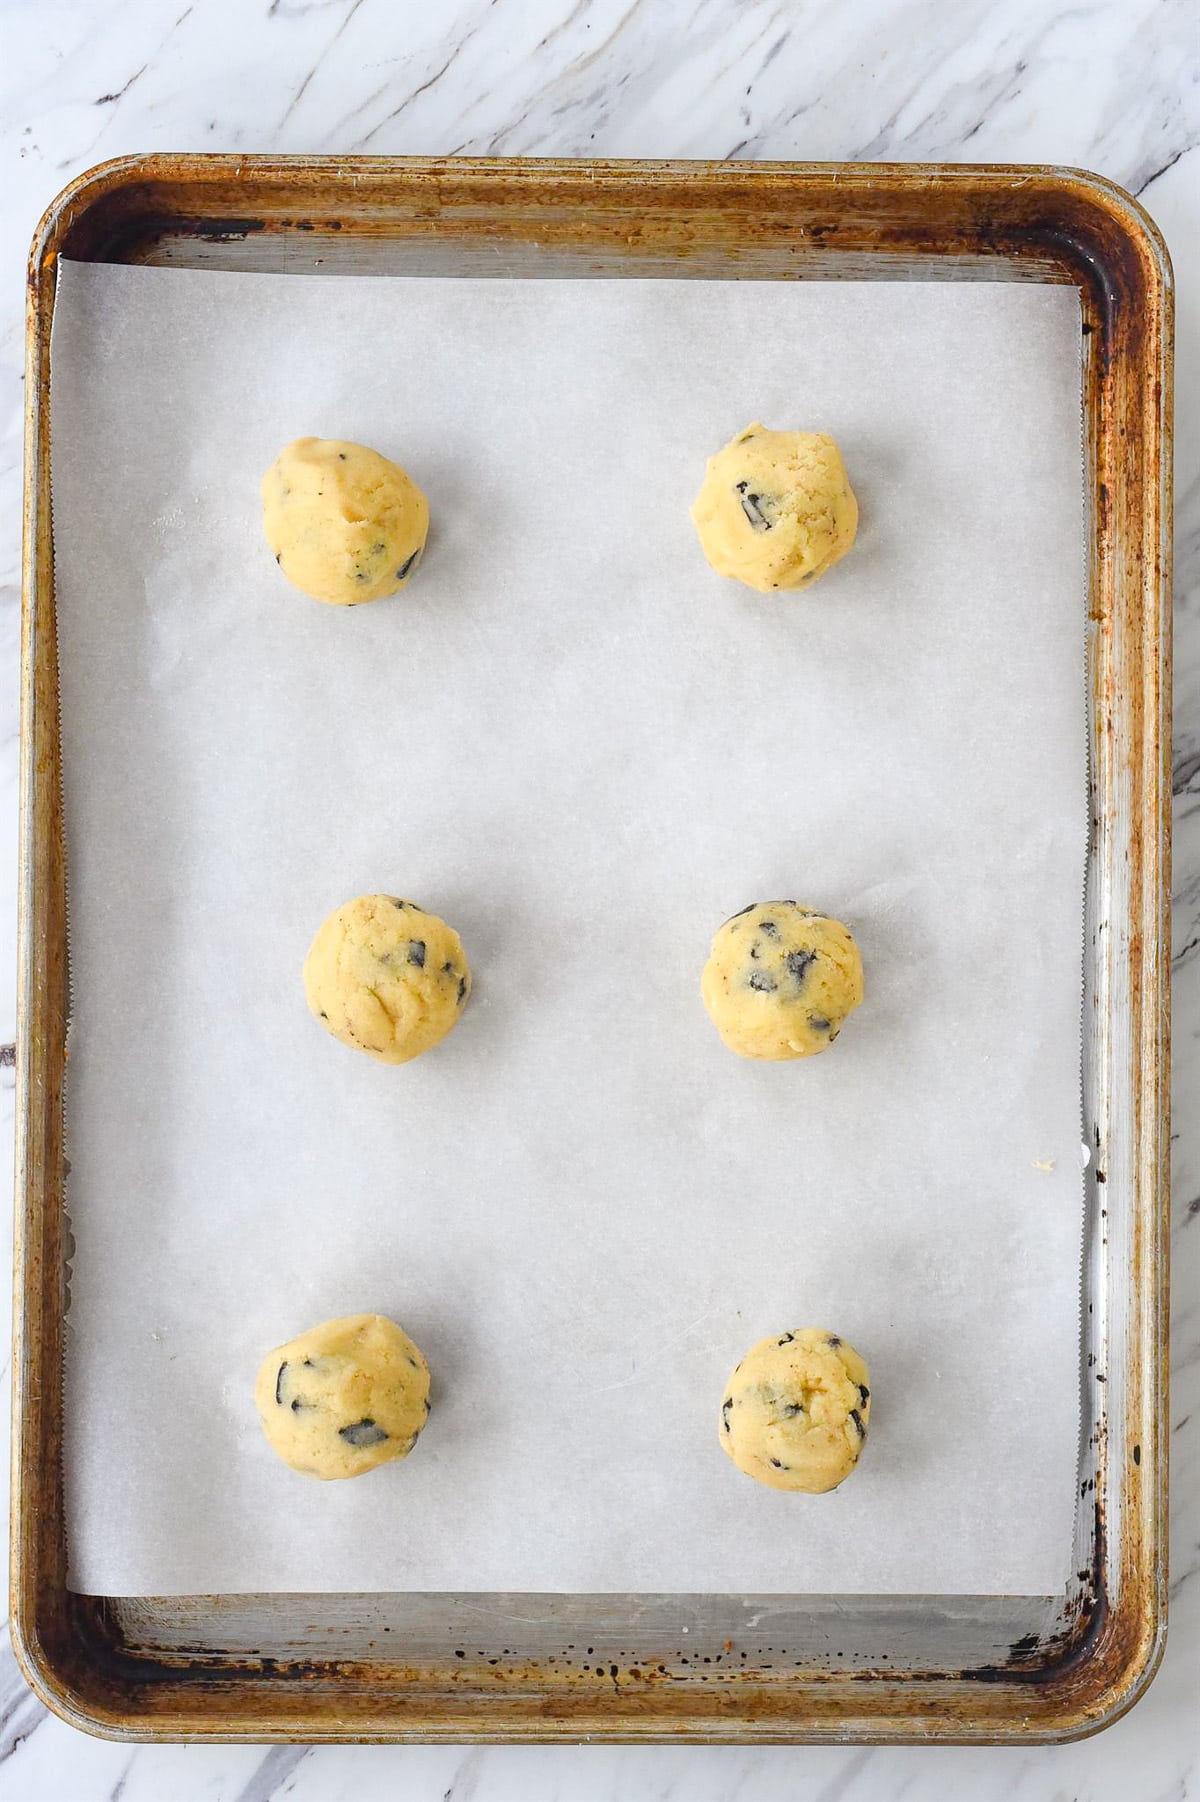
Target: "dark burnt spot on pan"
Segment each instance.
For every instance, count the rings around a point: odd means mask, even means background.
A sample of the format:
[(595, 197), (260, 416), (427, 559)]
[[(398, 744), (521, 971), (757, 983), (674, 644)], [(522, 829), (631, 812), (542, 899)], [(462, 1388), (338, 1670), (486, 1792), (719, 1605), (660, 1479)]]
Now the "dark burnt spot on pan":
[(767, 972), (755, 970), (748, 979), (748, 987), (759, 992), (776, 992), (778, 985), (776, 979)]
[(369, 1416), (339, 1429), (339, 1437), (356, 1449), (373, 1447), (387, 1440), (388, 1434)]
[(285, 1373), (288, 1367), (286, 1359), (280, 1366), (277, 1375), (275, 1386), (275, 1400), (277, 1405), (282, 1405), (283, 1400), (282, 1391), (282, 1386)]
[(409, 942), (407, 952), (407, 962), (419, 968), (424, 968), (426, 957), (426, 942), (421, 940), (414, 940)]

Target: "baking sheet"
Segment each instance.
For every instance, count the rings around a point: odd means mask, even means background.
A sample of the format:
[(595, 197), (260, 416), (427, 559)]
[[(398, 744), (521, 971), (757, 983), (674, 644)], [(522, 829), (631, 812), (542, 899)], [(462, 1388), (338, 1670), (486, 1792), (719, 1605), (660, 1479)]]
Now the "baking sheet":
[[(1052, 1593), (1068, 1574), (1077, 1453), (1081, 908), (1086, 822), (1078, 297), (1032, 286), (305, 278), (63, 265), (52, 346), (52, 445), (73, 987), (67, 1126), (73, 1235), (65, 1448), (71, 1586), (106, 1593), (406, 1589)], [(434, 1415), (412, 1458), (353, 1484), (314, 1485), (273, 1461), (252, 1413), (252, 1376), (265, 1350), (319, 1319), (364, 1308), (394, 1314), (423, 1346), (434, 1371)], [(261, 541), (256, 484), (281, 443), (306, 432), (362, 439), (405, 462), (429, 494), (434, 524), (421, 578), (404, 598), (348, 611), (322, 608), (287, 587)], [(809, 595), (766, 601), (710, 573), (686, 514), (709, 452), (756, 418), (836, 433), (863, 508), (857, 549)], [(465, 1019), (439, 1050), (399, 1071), (351, 1055), (308, 1020), (298, 970), (315, 925), (343, 898), (376, 888), (407, 894), (457, 925), (478, 983)], [(698, 975), (715, 925), (752, 899), (795, 894), (852, 922), (865, 954), (868, 998), (829, 1056), (790, 1066), (744, 1064), (723, 1050), (699, 1003)], [(872, 1364), (872, 1436), (854, 1480), (826, 1498), (784, 1497), (749, 1483), (715, 1445), (724, 1376), (758, 1336), (810, 1322), (844, 1333)]]

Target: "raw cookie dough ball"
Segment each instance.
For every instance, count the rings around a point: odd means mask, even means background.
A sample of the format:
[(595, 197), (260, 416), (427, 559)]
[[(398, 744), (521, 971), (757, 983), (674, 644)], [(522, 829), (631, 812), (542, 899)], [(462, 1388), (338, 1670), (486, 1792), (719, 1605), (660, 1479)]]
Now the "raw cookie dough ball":
[(815, 580), (847, 552), (856, 535), (858, 511), (838, 446), (828, 434), (770, 431), (754, 423), (708, 461), (706, 477), (691, 511), (707, 561), (717, 571), (764, 593), (801, 587)]
[(438, 1043), (455, 1025), (471, 991), (471, 975), (459, 936), (446, 922), (403, 899), (377, 894), (352, 899), (329, 916), (318, 931), (304, 963), (303, 978), (309, 1008), (333, 1037), (388, 1064), (406, 1063)]
[(389, 596), (405, 586), (417, 567), (426, 539), (429, 518), (426, 497), (404, 470), (370, 448), (358, 444), (310, 437), (296, 440), (281, 451), (261, 482), (265, 536), (285, 576), (299, 589), (322, 602), (348, 606)]
[(753, 904), (725, 922), (714, 937), (701, 982), (703, 1001), (726, 1046), (743, 1058), (782, 1060), (809, 1056), (825, 1050), (834, 1042), (847, 1016), (863, 1000), (863, 972), (859, 950), (848, 928), (841, 922), (789, 900)]
[(373, 1313), (326, 1321), (268, 1354), (260, 1369), (255, 1386), (255, 1400), (266, 1437), (279, 1457), (297, 1471), (325, 1480), (355, 1477), (411, 1451), (429, 1415), (429, 1369), (419, 1349), (393, 1321)]
[(762, 1340), (746, 1355), (729, 1380), (722, 1405), (719, 1435), (722, 1446), (738, 1468), (766, 1486), (820, 1494), (837, 1487), (854, 1468), (866, 1437), (870, 1411), (869, 1371), (862, 1357), (837, 1335), (809, 1327)]

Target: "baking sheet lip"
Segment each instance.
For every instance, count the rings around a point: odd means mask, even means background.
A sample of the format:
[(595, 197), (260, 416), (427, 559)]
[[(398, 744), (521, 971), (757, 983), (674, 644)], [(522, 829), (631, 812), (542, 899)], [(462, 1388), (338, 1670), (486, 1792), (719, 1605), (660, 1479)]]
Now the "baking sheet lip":
[[(1022, 177), (1060, 177), (1081, 182), (1109, 211), (1125, 214), (1119, 224), (1149, 250), (1163, 310), (1158, 335), (1158, 368), (1163, 385), (1150, 408), (1156, 448), (1169, 447), (1171, 426), (1170, 396), (1172, 275), (1169, 257), (1157, 228), (1134, 197), (1089, 171), (1057, 170), (1045, 166), (757, 164), (738, 166), (739, 173), (781, 173), (813, 176), (853, 168), (866, 176), (927, 174), (975, 180), (1004, 173)], [(1148, 1631), (1140, 1636), (1140, 1648), (1122, 1671), (1116, 1700), (1101, 1717), (1061, 1729), (1018, 1734), (1027, 1744), (1080, 1739), (1116, 1718), (1137, 1700), (1157, 1667), (1166, 1633), (1163, 1517), (1166, 1489), (1165, 1458), (1158, 1458), (1151, 1473), (1152, 1489), (1137, 1512), (1140, 1527), (1130, 1567), (1145, 1587), (1136, 1593), (1134, 1611)], [(120, 186), (119, 174), (142, 176), (151, 165), (191, 165), (216, 163), (282, 173), (296, 165), (347, 170), (347, 158), (245, 158), (181, 153), (164, 157), (147, 156), (112, 159), (77, 178), (48, 209), (35, 236), (31, 256), (27, 368), (40, 376), (39, 326), (47, 325), (54, 306), (44, 284), (51, 274), (65, 226), (63, 216), (67, 203), (82, 200), (84, 212), (109, 177), (111, 186)], [(35, 711), (33, 660), (26, 658), (22, 688), (22, 830), (19, 896), (23, 915), (20, 934), (19, 1000), (26, 1026), (39, 1009), (33, 970), (34, 932), (31, 909), (34, 884), (31, 799), (37, 779), (30, 726)], [(1158, 705), (1147, 710), (1153, 740), (1169, 720), (1169, 515), (1170, 481), (1169, 457), (1163, 456), (1150, 485), (1162, 506), (1160, 539), (1168, 547), (1156, 570), (1148, 569), (1143, 587), (1149, 613), (1152, 591), (1156, 598), (1155, 619), (1168, 621), (1162, 633), (1163, 677), (1159, 684)], [(1144, 1165), (1137, 1175), (1146, 1185), (1147, 1200), (1137, 1220), (1149, 1228), (1157, 1244), (1166, 1230), (1163, 1199), (1167, 1163), (1161, 1154), (1167, 1113), (1161, 1071), (1134, 1134), (1135, 1143), (1159, 1153), (1148, 1173)], [(40, 541), (35, 522), (38, 431), (33, 399), (37, 384), (30, 386), (30, 424), (26, 436), (26, 539), (23, 573), (26, 643), (32, 644), (36, 607), (36, 574), (48, 547)], [(26, 1618), (35, 1632), (38, 1625), (33, 1563), (23, 1574), (15, 1557), (12, 1575), (14, 1643), (33, 1671), (43, 1668), (58, 1674), (39, 1637), (36, 1642), (26, 1636)], [(1145, 1376), (1151, 1382), (1161, 1377), (1162, 1332), (1166, 1318), (1165, 1279), (1161, 1265), (1155, 1283), (1137, 1297), (1147, 1314), (1149, 1354)], [(18, 1159), (30, 1143), (30, 1127), (39, 1124), (30, 1114), (28, 1032), (21, 1034), (18, 1055)], [(1149, 770), (1149, 814), (1162, 828), (1154, 875), (1169, 861), (1169, 801), (1164, 797), (1160, 755), (1158, 772)], [(613, 172), (719, 174), (722, 165), (622, 162), (590, 165)], [(18, 1190), (18, 1248), (24, 1257), (35, 1200), (27, 1180)], [(25, 1335), (25, 1298), (21, 1291), (22, 1263), (17, 1263), (17, 1370), (32, 1356)], [(1139, 1045), (1164, 1046), (1167, 1026), (1160, 1007), (1147, 1008), (1159, 1023), (1142, 1026)], [(349, 159), (369, 164), (447, 170), (448, 159)], [(113, 1738), (158, 1740), (163, 1735), (90, 1723), (76, 1717), (78, 1723)], [(14, 1504), (28, 1486), (18, 1433), (14, 1438)], [(519, 159), (454, 159), (492, 173), (513, 172)], [(896, 1743), (909, 1735), (905, 1725), (899, 1731), (854, 1733), (864, 1743)], [(1166, 979), (1161, 967), (1143, 991), (1144, 1003), (1160, 1002), (1166, 991)], [(389, 1732), (383, 1738), (453, 1738), (429, 1726), (413, 1734)], [(199, 1729), (207, 1737), (236, 1741), (264, 1735), (214, 1732), (207, 1723)], [(993, 1743), (1004, 1734), (946, 1736), (957, 1743)], [(547, 158), (536, 163), (538, 174), (565, 166)], [(270, 1738), (296, 1738), (296, 1730), (285, 1728)], [(1161, 893), (1151, 916), (1160, 917), (1165, 903)], [(1124, 1612), (1130, 1606), (1127, 1596), (1117, 1603)], [(50, 1693), (43, 1698), (60, 1713)], [(69, 1701), (71, 1691), (64, 1679), (64, 1697)], [(688, 1730), (671, 1737), (694, 1737)], [(696, 1736), (713, 1740), (716, 1736), (701, 1732)], [(601, 1729), (604, 1738), (621, 1737)], [(1143, 533), (1138, 548), (1148, 542)], [(525, 1734), (498, 1737), (537, 1737)]]
[[(59, 243), (72, 223), (105, 194), (181, 170), (230, 177), (247, 169), (261, 178), (302, 171), (328, 175), (333, 183), (353, 173), (369, 179), (393, 172), (434, 175), (459, 171), (524, 180), (554, 178), (589, 193), (597, 174), (632, 175), (647, 181), (718, 180), (732, 189), (745, 180), (762, 187), (797, 179), (814, 190), (851, 191), (908, 181), (918, 174), (933, 183), (1015, 187), (1038, 181), (1057, 189), (1074, 190), (1120, 219), (1127, 237), (1138, 241), (1151, 256), (1165, 294), (1173, 293), (1173, 270), (1167, 245), (1156, 223), (1137, 197), (1102, 174), (1074, 164), (824, 161), (525, 157), (406, 155), (393, 156), (166, 151), (131, 153), (103, 160), (72, 178), (48, 204), (34, 231), (28, 262), (29, 281), (34, 284), (47, 259), (60, 255)], [(1002, 260), (1007, 253), (983, 243), (977, 249), (979, 257)], [(928, 251), (935, 258), (949, 253)]]

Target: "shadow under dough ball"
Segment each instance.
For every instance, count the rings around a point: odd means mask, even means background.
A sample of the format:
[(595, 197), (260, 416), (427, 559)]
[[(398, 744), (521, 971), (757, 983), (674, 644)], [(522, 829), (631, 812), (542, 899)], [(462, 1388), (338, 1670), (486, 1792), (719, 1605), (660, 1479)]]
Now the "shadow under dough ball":
[(812, 1056), (830, 1048), (849, 1014), (862, 1002), (864, 990), (861, 956), (850, 929), (841, 922), (790, 900), (752, 904), (723, 924), (715, 934), (701, 980), (702, 999), (727, 1048), (744, 1058), (778, 1061)]
[(363, 1314), (326, 1321), (269, 1353), (258, 1371), (254, 1397), (266, 1438), (279, 1457), (296, 1471), (323, 1480), (347, 1479), (409, 1454), (429, 1416), (430, 1373), (422, 1353), (398, 1325), (381, 1315)]
[(849, 1343), (823, 1329), (805, 1328), (762, 1340), (739, 1363), (726, 1385), (719, 1428), (720, 1444), (740, 1471), (771, 1488), (817, 1494), (836, 1488), (856, 1466), (867, 1435), (871, 1402), (868, 1365)]
[(814, 582), (849, 550), (857, 532), (858, 508), (836, 440), (827, 434), (771, 431), (756, 423), (748, 427), (708, 461), (704, 482), (691, 511), (704, 554), (714, 570), (765, 594), (799, 588)]
[(405, 471), (374, 450), (352, 442), (309, 438), (298, 439), (283, 449), (265, 474), (261, 487), (265, 536), (282, 572), (293, 585), (317, 600), (334, 605), (351, 605), (388, 597), (406, 586), (418, 566), (430, 523), (426, 497)]
[(318, 930), (303, 966), (303, 980), (309, 1009), (328, 1032), (344, 1044), (389, 1065), (409, 1062), (441, 1041), (456, 1025), (471, 991), (471, 974), (458, 933), (439, 917), (395, 896), (375, 894), (353, 898), (330, 915)]

